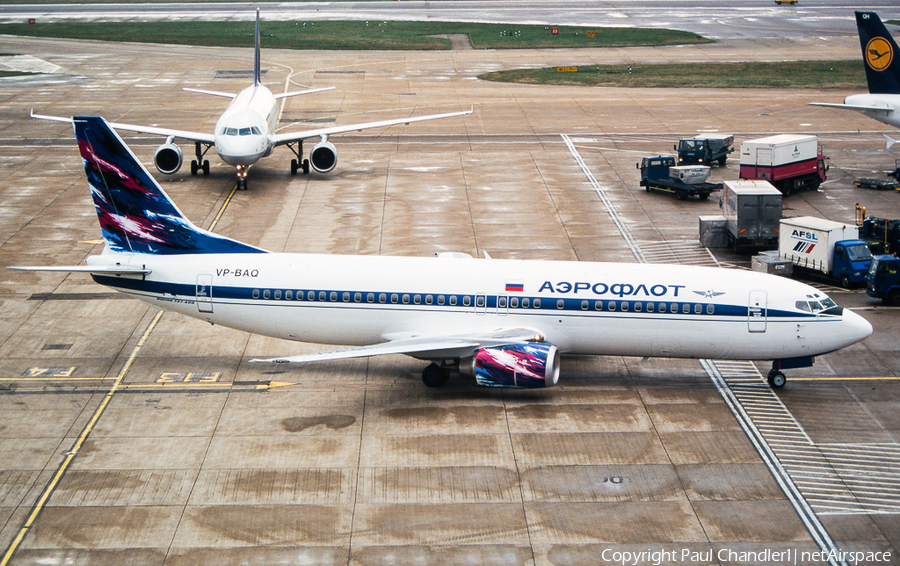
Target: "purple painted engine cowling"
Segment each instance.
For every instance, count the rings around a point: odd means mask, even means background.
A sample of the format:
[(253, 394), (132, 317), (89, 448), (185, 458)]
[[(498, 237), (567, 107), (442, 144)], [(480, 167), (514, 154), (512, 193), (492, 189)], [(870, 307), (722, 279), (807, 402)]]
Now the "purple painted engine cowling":
[(485, 348), (477, 350), (474, 356), (461, 361), (460, 366), (464, 373), (474, 375), (478, 386), (514, 388), (540, 388), (553, 386), (558, 382), (559, 372), (559, 353), (555, 346), (542, 343), (524, 343)]

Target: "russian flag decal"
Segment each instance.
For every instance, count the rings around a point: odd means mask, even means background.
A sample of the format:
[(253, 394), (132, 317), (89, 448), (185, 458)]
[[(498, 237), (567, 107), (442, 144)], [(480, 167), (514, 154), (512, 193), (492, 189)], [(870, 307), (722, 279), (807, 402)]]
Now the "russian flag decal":
[(524, 292), (524, 283), (520, 281), (507, 281), (505, 287), (505, 292)]

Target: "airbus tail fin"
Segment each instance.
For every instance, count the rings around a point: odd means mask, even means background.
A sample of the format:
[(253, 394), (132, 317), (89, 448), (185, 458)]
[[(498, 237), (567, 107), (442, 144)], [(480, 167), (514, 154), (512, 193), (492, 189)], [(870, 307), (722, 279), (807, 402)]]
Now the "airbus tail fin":
[(900, 94), (900, 52), (896, 43), (876, 13), (872, 12), (860, 12), (855, 12), (869, 92), (873, 94)]
[(215, 253), (260, 253), (264, 250), (205, 231), (193, 225), (182, 213), (106, 121), (100, 117), (73, 117), (76, 138), (104, 238), (111, 251), (161, 255)]
[(254, 77), (254, 81), (253, 86), (257, 86), (261, 83), (260, 56), (260, 11), (257, 7), (256, 14), (255, 41)]

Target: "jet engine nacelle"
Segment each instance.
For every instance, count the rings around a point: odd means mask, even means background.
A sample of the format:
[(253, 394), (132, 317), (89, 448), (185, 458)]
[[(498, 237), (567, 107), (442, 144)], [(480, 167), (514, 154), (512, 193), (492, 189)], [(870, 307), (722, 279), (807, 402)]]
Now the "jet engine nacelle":
[(333, 170), (337, 164), (338, 156), (338, 152), (334, 145), (324, 140), (313, 147), (309, 153), (309, 162), (313, 169), (320, 173), (327, 173)]
[(181, 149), (173, 143), (166, 143), (157, 148), (154, 154), (154, 163), (159, 172), (166, 174), (173, 174), (179, 170), (183, 161), (183, 154)]
[(477, 349), (475, 355), (460, 361), (460, 372), (465, 375), (474, 376), (478, 385), (488, 387), (523, 388), (542, 388), (557, 385), (560, 370), (558, 350), (555, 346), (543, 343), (523, 343)]

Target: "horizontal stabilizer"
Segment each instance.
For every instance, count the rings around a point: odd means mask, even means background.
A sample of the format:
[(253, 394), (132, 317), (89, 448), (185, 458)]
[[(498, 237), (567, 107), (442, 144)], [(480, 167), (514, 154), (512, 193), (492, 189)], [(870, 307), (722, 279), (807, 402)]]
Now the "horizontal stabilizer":
[(227, 93), (225, 92), (208, 90), (192, 88), (184, 87), (183, 90), (185, 91), (203, 94), (220, 97), (232, 99), (236, 97), (237, 95), (233, 93)]
[(883, 134), (886, 139), (886, 149), (889, 150), (899, 141), (892, 138), (888, 135), (887, 134)]
[(308, 94), (335, 89), (336, 87), (331, 86), (329, 87), (324, 87), (299, 91), (280, 93), (274, 94), (275, 99), (279, 99)]
[(887, 105), (856, 105), (833, 103), (817, 103), (809, 103), (809, 105), (816, 106), (838, 108), (855, 110), (860, 111), (892, 111), (893, 109)]
[(119, 265), (111, 266), (94, 266), (82, 265), (80, 266), (9, 266), (8, 269), (24, 271), (74, 272), (96, 273), (109, 275), (122, 274), (141, 274), (146, 275), (151, 273), (150, 269), (143, 266), (123, 266)]

